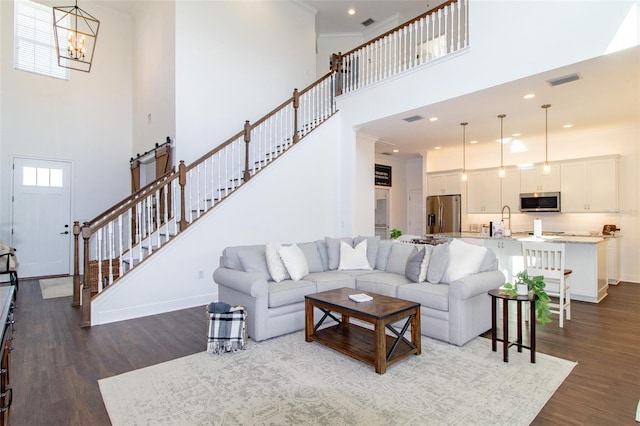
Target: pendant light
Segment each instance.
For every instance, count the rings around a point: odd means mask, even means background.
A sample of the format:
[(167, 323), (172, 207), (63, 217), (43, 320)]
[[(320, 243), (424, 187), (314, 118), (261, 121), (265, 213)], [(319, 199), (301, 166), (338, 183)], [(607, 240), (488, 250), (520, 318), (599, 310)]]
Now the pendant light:
[(77, 6), (77, 0), (74, 6), (67, 6), (53, 7), (53, 21), (54, 37), (59, 66), (75, 70), (86, 72), (90, 72), (94, 56), (94, 52), (97, 39), (100, 22), (91, 15)]
[(468, 122), (463, 122), (459, 124), (462, 126), (463, 130), (462, 146), (463, 150), (463, 166), (462, 175), (461, 177), (462, 181), (467, 181), (468, 176), (466, 168), (466, 155), (465, 138), (466, 134), (465, 133), (466, 126), (468, 125)]
[(505, 170), (503, 162), (503, 151), (504, 151), (503, 147), (504, 143), (503, 138), (503, 120), (506, 116), (506, 114), (501, 114), (497, 116), (500, 118), (501, 127), (500, 134), (501, 158), (501, 163), (499, 170), (499, 177), (504, 179), (505, 175)]
[(548, 110), (551, 106), (550, 104), (546, 104), (541, 106), (545, 111), (545, 161), (543, 167), (543, 173), (544, 175), (548, 175), (552, 172), (551, 171), (550, 165), (548, 161)]

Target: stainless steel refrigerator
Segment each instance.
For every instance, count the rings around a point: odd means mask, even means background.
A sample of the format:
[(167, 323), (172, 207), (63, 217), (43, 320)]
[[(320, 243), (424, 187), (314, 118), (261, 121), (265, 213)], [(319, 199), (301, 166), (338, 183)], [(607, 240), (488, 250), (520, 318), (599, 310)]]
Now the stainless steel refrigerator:
[(461, 195), (445, 195), (441, 196), (428, 196), (426, 199), (426, 233), (429, 234), (456, 232), (461, 232)]

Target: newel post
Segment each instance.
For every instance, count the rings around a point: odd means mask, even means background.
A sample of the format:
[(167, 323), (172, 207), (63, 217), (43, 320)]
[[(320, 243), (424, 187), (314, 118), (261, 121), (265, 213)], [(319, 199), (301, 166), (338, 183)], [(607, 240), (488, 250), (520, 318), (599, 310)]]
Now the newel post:
[(79, 256), (79, 237), (81, 228), (79, 222), (80, 221), (74, 221), (73, 227), (74, 243), (74, 258), (73, 262), (74, 266), (73, 281), (73, 291), (72, 306), (76, 307), (80, 305), (80, 284), (79, 265), (80, 261)]
[(249, 146), (251, 138), (251, 127), (250, 122), (246, 119), (244, 126), (244, 130), (245, 152), (245, 168), (243, 178), (245, 183), (249, 181), (250, 177), (249, 166)]
[(294, 120), (294, 127), (293, 142), (294, 144), (298, 142), (300, 140), (299, 133), (298, 115), (299, 103), (300, 96), (297, 88), (295, 88), (293, 92), (293, 98)]
[(83, 248), (84, 252), (83, 255), (84, 259), (83, 266), (83, 277), (82, 300), (82, 312), (81, 327), (91, 327), (91, 287), (88, 281), (89, 277), (89, 244), (91, 233), (89, 222), (84, 222), (84, 223), (81, 229), (83, 240)]
[(179, 171), (179, 177), (178, 181), (180, 186), (180, 204), (181, 212), (180, 227), (180, 231), (183, 231), (187, 228), (188, 224), (186, 220), (186, 212), (185, 191), (185, 187), (187, 182), (186, 175), (186, 165), (184, 164), (184, 160), (180, 160), (178, 171)]

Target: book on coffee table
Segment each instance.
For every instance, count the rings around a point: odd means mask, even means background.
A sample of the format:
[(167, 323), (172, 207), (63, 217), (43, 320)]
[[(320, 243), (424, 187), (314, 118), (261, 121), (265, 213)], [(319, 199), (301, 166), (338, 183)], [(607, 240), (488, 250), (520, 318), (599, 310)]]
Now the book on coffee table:
[(361, 294), (353, 294), (349, 295), (349, 299), (358, 303), (362, 302), (371, 301), (373, 300), (373, 297), (363, 293), (359, 293)]

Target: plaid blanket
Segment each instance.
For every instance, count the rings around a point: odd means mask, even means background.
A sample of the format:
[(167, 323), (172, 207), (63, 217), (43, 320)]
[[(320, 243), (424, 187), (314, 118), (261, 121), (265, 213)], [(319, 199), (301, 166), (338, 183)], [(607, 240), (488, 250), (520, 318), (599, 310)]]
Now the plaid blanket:
[(224, 352), (232, 352), (245, 349), (246, 341), (246, 310), (243, 306), (231, 307), (230, 312), (220, 313), (211, 313), (206, 310), (210, 320), (209, 325), (207, 352), (214, 354), (218, 354)]

